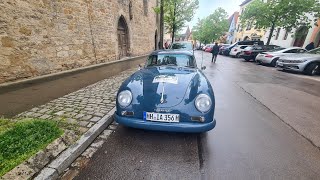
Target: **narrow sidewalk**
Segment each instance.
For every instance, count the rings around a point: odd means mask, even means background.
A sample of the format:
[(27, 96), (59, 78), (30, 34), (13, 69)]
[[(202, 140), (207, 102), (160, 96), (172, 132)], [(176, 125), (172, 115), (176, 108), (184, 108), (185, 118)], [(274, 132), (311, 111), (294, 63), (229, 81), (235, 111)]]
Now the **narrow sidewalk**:
[[(137, 69), (133, 68), (122, 72), (120, 74), (107, 78), (83, 88), (38, 106), (34, 107), (15, 116), (17, 118), (23, 117), (30, 118), (38, 118), (51, 121), (52, 120), (59, 122), (63, 122), (65, 125), (65, 132), (73, 131), (71, 132), (78, 137), (71, 137), (74, 139), (81, 138), (74, 144), (66, 143), (63, 139), (53, 143), (52, 147), (54, 150), (55, 157), (52, 157), (52, 153), (48, 153), (48, 148), (45, 149), (39, 152), (28, 160), (12, 170), (2, 177), (5, 179), (28, 179), (32, 177), (37, 176), (40, 171), (47, 166), (53, 163), (60, 155), (64, 156), (68, 149), (73, 148), (83, 140), (80, 139), (87, 138), (94, 134), (99, 135), (101, 130), (104, 132), (99, 137), (107, 136), (103, 134), (111, 134), (110, 130), (101, 129), (107, 121), (108, 123), (112, 122), (112, 116), (110, 113), (114, 111), (117, 91), (123, 81)], [(91, 145), (91, 140), (84, 143), (86, 144)], [(37, 95), (41, 97), (43, 94), (34, 94)], [(64, 171), (64, 169), (59, 169), (59, 171)], [(96, 129), (99, 125), (100, 130)], [(94, 140), (95, 136), (90, 139)], [(23, 92), (23, 88), (19, 91)], [(40, 175), (44, 175), (42, 171)], [(46, 170), (45, 172), (44, 172), (47, 177)], [(49, 98), (52, 96), (46, 96)], [(72, 156), (77, 156), (73, 154)]]

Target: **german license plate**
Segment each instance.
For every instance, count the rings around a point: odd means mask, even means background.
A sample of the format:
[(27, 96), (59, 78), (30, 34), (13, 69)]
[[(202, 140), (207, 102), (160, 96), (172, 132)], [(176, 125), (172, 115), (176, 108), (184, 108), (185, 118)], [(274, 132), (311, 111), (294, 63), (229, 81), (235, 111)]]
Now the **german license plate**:
[(148, 112), (144, 112), (143, 115), (144, 119), (148, 121), (152, 121), (165, 122), (179, 122), (179, 119), (180, 115), (178, 114), (174, 114), (160, 113)]

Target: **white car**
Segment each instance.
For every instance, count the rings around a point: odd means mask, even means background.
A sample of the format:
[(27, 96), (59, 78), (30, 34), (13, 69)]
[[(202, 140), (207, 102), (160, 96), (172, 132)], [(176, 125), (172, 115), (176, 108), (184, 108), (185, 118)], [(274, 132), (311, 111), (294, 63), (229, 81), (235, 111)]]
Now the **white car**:
[(240, 58), (240, 56), (243, 51), (246, 47), (251, 46), (249, 45), (237, 45), (231, 49), (230, 54), (231, 57), (235, 57)]
[(303, 48), (299, 47), (291, 47), (289, 48), (281, 48), (275, 49), (271, 51), (265, 52), (263, 52), (257, 55), (256, 60), (257, 62), (261, 64), (265, 64), (270, 65), (274, 67), (275, 67), (278, 59), (284, 56), (291, 55), (298, 53), (304, 53), (308, 51)]

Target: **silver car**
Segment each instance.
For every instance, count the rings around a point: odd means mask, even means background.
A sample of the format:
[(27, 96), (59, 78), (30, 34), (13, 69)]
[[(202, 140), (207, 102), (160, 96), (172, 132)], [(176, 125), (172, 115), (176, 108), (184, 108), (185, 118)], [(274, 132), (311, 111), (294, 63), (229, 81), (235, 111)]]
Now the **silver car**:
[(289, 70), (298, 72), (302, 72), (309, 75), (319, 75), (320, 73), (320, 47), (313, 50), (309, 51), (305, 53), (298, 54), (286, 56), (281, 57), (277, 62), (277, 67), (285, 70)]
[(298, 53), (303, 53), (307, 51), (303, 48), (299, 47), (291, 47), (289, 48), (281, 48), (272, 50), (267, 52), (263, 52), (257, 55), (256, 60), (258, 63), (263, 64), (270, 65), (274, 67), (276, 66), (276, 63), (278, 59), (284, 56), (292, 55)]

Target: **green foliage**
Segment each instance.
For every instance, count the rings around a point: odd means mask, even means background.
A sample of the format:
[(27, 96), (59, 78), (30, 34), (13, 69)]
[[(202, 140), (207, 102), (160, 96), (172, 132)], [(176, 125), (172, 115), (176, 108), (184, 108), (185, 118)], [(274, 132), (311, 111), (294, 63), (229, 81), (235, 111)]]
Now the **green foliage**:
[(0, 134), (4, 132), (10, 128), (15, 124), (15, 121), (8, 119), (0, 118)]
[[(163, 0), (164, 2), (164, 24), (167, 30), (167, 33), (171, 33), (180, 31), (183, 27), (185, 27), (186, 22), (190, 22), (194, 16), (195, 12), (199, 5), (199, 1), (197, 0)], [(160, 13), (160, 7), (155, 7), (154, 10), (156, 13)]]
[[(63, 132), (62, 130), (58, 128), (57, 123), (49, 121), (35, 120), (23, 120), (25, 121), (18, 122), (13, 125), (11, 123), (10, 128), (0, 134), (0, 176), (4, 175), (7, 172), (24, 161), (37, 152), (45, 147), (55, 139), (59, 137)], [(1, 125), (8, 126), (9, 122), (5, 120), (1, 120)]]
[(193, 37), (201, 42), (205, 43), (209, 43), (214, 41), (215, 40), (219, 39), (219, 37), (225, 33), (228, 29), (229, 24), (227, 18), (227, 13), (224, 9), (220, 8), (216, 10), (211, 14), (205, 18), (203, 19), (199, 19), (197, 25), (193, 27)]
[(320, 16), (320, 2), (317, 0), (268, 0), (267, 2), (260, 0), (255, 0), (247, 6), (244, 11), (240, 16), (240, 20), (243, 26), (245, 26), (250, 23), (254, 23), (257, 28), (261, 28), (263, 29), (271, 27), (272, 32), (269, 38), (271, 38), (273, 31), (274, 27), (281, 27), (289, 30), (295, 28), (302, 26), (306, 26), (309, 28), (313, 21), (315, 24)]

